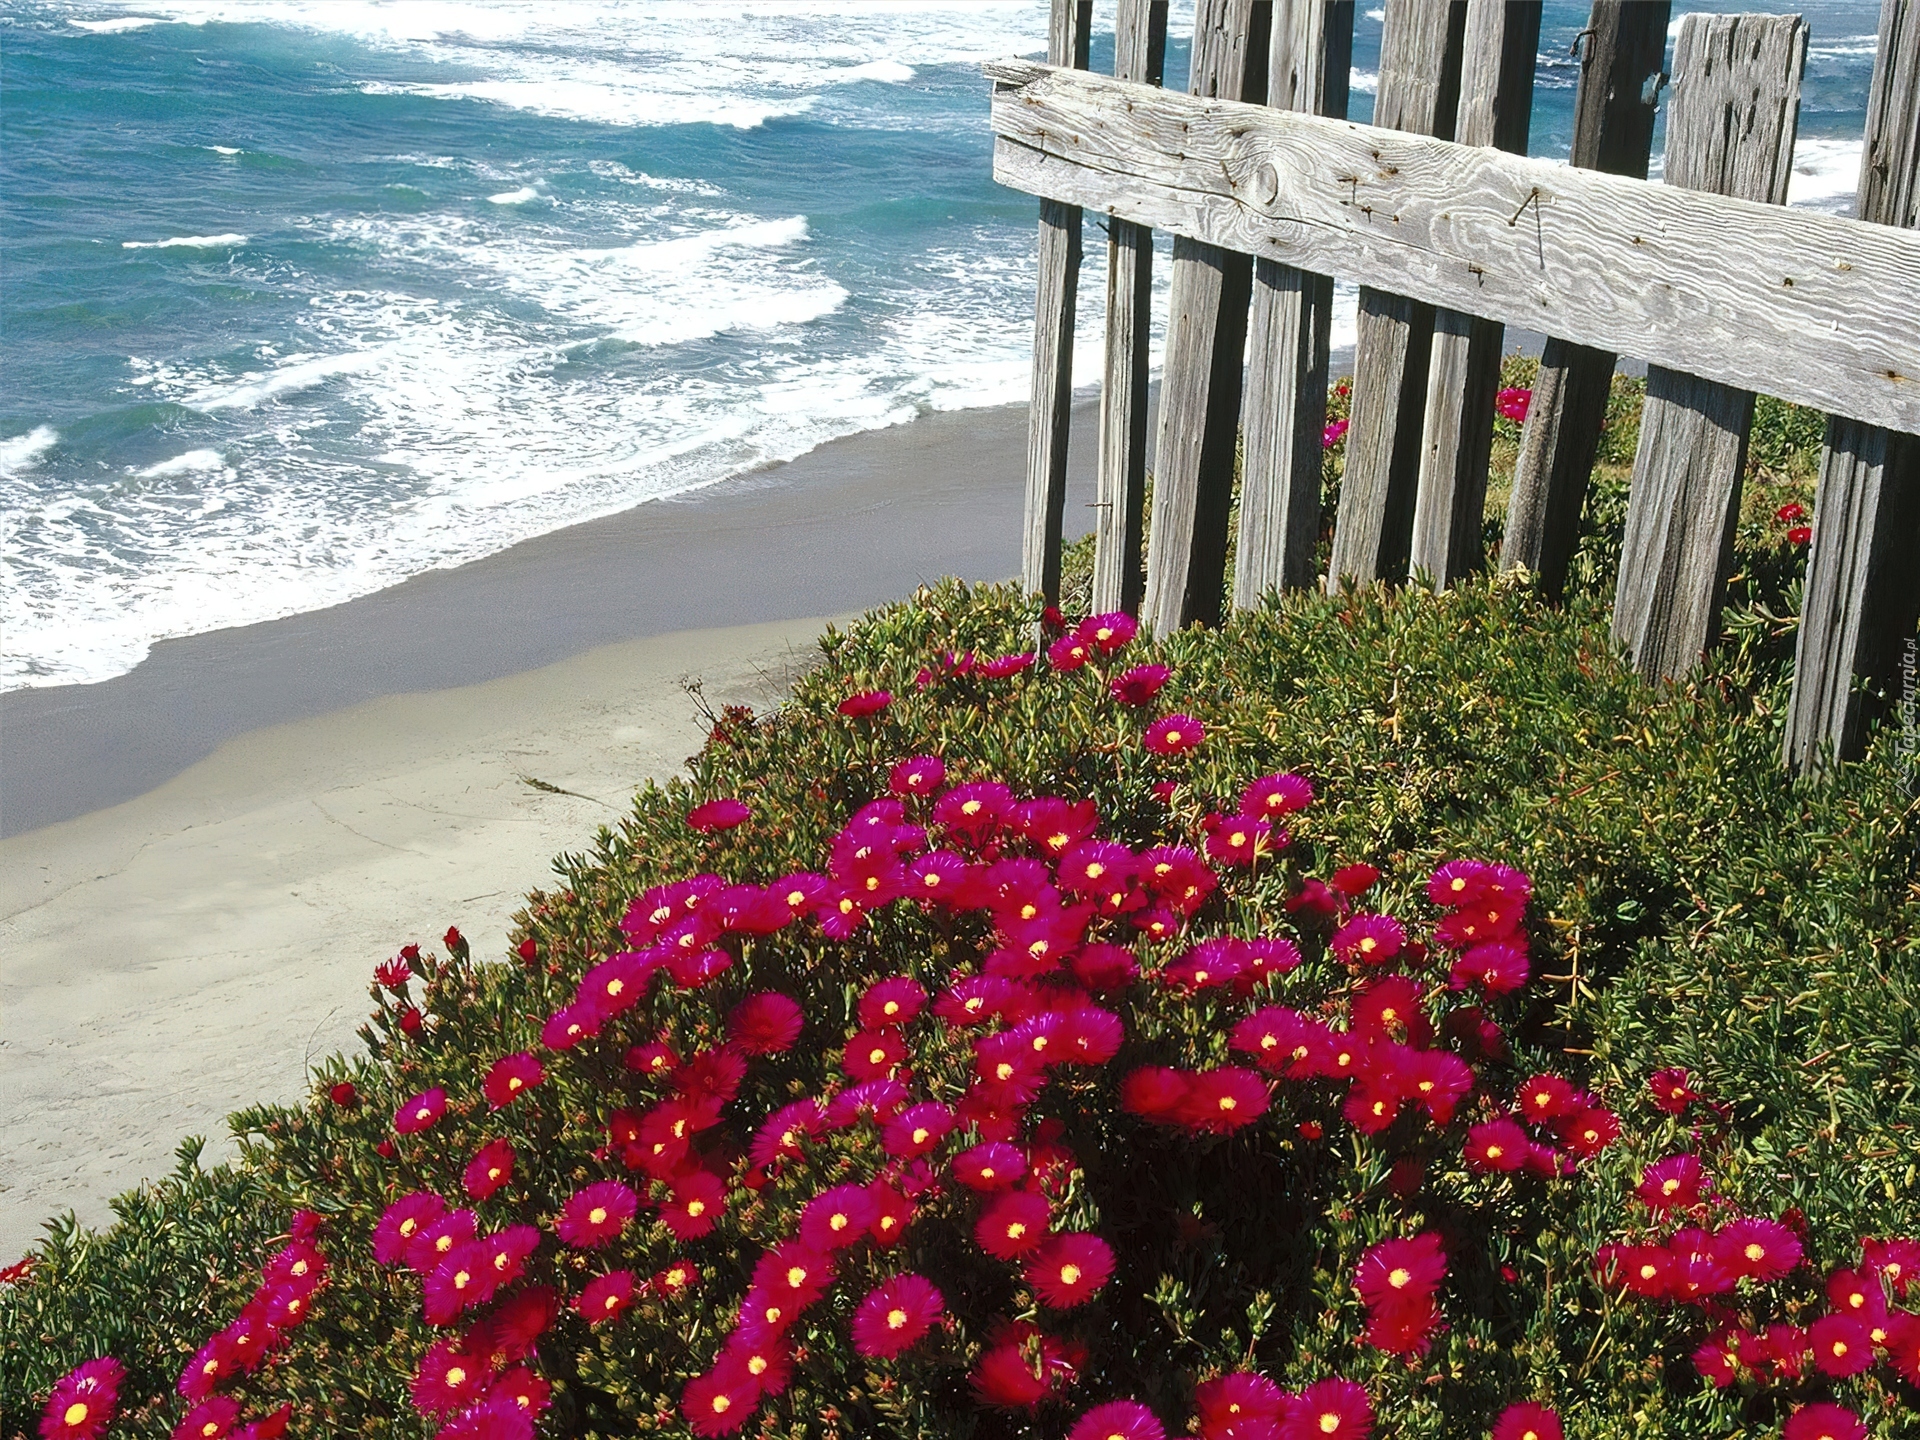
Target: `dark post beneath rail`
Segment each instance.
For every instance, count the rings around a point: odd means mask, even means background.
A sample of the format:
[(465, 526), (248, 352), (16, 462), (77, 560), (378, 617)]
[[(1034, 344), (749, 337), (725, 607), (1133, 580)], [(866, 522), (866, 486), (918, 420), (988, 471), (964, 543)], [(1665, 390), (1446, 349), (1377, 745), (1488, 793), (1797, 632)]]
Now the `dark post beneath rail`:
[[(1148, 412), (1148, 372), (1153, 249), (1151, 228), (1115, 218), (1110, 222), (1104, 371), (1101, 398), (1092, 598), (1093, 611), (1137, 613), (1144, 593), (1142, 542)], [(1153, 85), (1162, 83), (1168, 0), (1120, 0), (1116, 16), (1115, 77)]]
[[(1505, 327), (1496, 322), (1441, 308), (1435, 314), (1409, 568), (1441, 588), (1484, 565), (1484, 507)], [(1526, 153), (1542, 7), (1535, 0), (1469, 0), (1454, 139), (1458, 143)]]
[[(1155, 452), (1155, 478), (1147, 582), (1142, 615), (1152, 633), (1163, 636), (1195, 622), (1216, 624), (1223, 608), (1226, 541), (1238, 431), (1243, 360), (1251, 285), (1251, 257), (1179, 236), (1173, 248), (1169, 317)], [(1269, 5), (1253, 0), (1197, 0), (1189, 91), (1196, 95), (1237, 100), (1265, 100)]]
[[(1830, 416), (1815, 504), (1814, 527), (1783, 747), (1783, 761), (1801, 774), (1818, 773), (1835, 761), (1861, 758), (1869, 723), (1888, 698), (1869, 688), (1895, 682), (1904, 643), (1911, 643), (1920, 613), (1920, 438)], [(1857, 203), (1858, 219), (1907, 228), (1920, 225), (1920, 0), (1883, 0)]]
[[(1269, 590), (1305, 587), (1316, 582), (1315, 551), (1321, 520), (1322, 435), (1325, 425), (1333, 278), (1259, 258), (1254, 263), (1243, 406), (1243, 457), (1233, 599), (1236, 609), (1253, 608)], [(1348, 102), (1354, 11), (1352, 0), (1275, 0), (1268, 102), (1275, 107), (1344, 119)]]
[[(1061, 547), (1072, 396), (1072, 358), (1078, 274), (1082, 255), (1082, 215), (1079, 207), (1042, 199), (1039, 228), (1039, 264), (1030, 404), (1022, 575), (1027, 590), (1041, 593), (1050, 604), (1058, 600)], [(1049, 32), (1049, 63), (1083, 69), (1087, 67), (1092, 0), (1053, 0)]]
[[(1434, 307), (1364, 286), (1360, 291), (1351, 420), (1329, 571), (1329, 585), (1403, 579), (1408, 559), (1421, 453)], [(1456, 112), (1466, 11), (1464, 0), (1386, 0), (1374, 124), (1450, 140)]]
[[(1717, 633), (1753, 410), (1753, 393), (1650, 365), (1616, 591), (1612, 633), (1645, 676), (1675, 679), (1696, 665)], [(1695, 15), (1685, 17), (1676, 43), (1674, 95), (1667, 120), (1666, 183), (1782, 205), (1787, 197), (1808, 31), (1798, 16)]]
[[(1502, 567), (1535, 572), (1542, 593), (1557, 600), (1562, 594), (1604, 422), (1616, 358), (1613, 353), (1550, 337), (1546, 343), (1522, 435), (1501, 549)], [(1586, 33), (1576, 100), (1571, 164), (1641, 179), (1647, 177), (1670, 14), (1669, 0), (1595, 0)]]

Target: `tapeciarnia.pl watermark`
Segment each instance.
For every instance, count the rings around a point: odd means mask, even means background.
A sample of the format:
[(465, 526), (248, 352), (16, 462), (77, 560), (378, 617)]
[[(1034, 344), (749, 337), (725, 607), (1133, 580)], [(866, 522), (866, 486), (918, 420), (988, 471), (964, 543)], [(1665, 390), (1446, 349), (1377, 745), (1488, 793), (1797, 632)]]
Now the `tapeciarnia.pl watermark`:
[(1909, 636), (1903, 643), (1900, 665), (1900, 696), (1898, 704), (1899, 736), (1896, 745), (1896, 759), (1903, 788), (1910, 796), (1916, 793), (1916, 757), (1920, 755), (1920, 723), (1916, 716), (1916, 671), (1920, 669), (1920, 642)]

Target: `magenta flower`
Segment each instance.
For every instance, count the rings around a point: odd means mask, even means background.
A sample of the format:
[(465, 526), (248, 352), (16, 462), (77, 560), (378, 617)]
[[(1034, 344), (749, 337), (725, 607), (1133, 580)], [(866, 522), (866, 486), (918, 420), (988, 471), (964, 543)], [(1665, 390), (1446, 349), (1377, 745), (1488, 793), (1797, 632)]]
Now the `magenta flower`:
[(925, 990), (910, 977), (900, 976), (877, 981), (863, 993), (856, 1011), (863, 1027), (874, 1030), (903, 1025), (914, 1019), (925, 1005), (927, 997)]
[(1137, 633), (1137, 623), (1132, 617), (1121, 611), (1088, 616), (1076, 629), (1077, 637), (1103, 655), (1110, 655), (1131, 641)]
[(837, 708), (842, 715), (856, 718), (872, 716), (889, 708), (893, 698), (888, 690), (871, 690), (854, 693), (842, 700)]
[(954, 1127), (955, 1121), (951, 1108), (936, 1102), (925, 1102), (908, 1107), (887, 1123), (883, 1130), (882, 1141), (887, 1153), (903, 1159), (917, 1158), (932, 1151)]
[(1527, 1135), (1515, 1121), (1506, 1116), (1470, 1128), (1464, 1154), (1469, 1168), (1484, 1173), (1510, 1173), (1523, 1168), (1531, 1148)]
[(554, 1224), (555, 1233), (567, 1244), (582, 1249), (596, 1248), (618, 1235), (637, 1213), (637, 1197), (629, 1187), (619, 1181), (602, 1181), (585, 1186), (566, 1201)]
[(1517, 424), (1525, 422), (1533, 395), (1531, 389), (1519, 387), (1508, 387), (1500, 390), (1496, 396), (1495, 408), (1499, 415)]
[(1363, 913), (1351, 917), (1334, 933), (1329, 946), (1345, 960), (1367, 964), (1382, 964), (1398, 955), (1404, 947), (1406, 938), (1403, 926), (1393, 917), (1381, 914)]
[(398, 1134), (411, 1134), (429, 1128), (443, 1115), (447, 1107), (447, 1094), (443, 1087), (435, 1087), (407, 1099), (395, 1112), (393, 1127)]
[(1023, 1277), (1044, 1305), (1058, 1309), (1072, 1308), (1087, 1302), (1107, 1283), (1113, 1273), (1114, 1261), (1110, 1247), (1098, 1236), (1082, 1232), (1071, 1232), (1054, 1236), (1043, 1245), (1026, 1264)]
[(904, 760), (893, 767), (889, 779), (889, 788), (896, 795), (930, 795), (938, 791), (945, 778), (945, 765), (939, 757), (931, 755), (921, 755)]
[(687, 814), (686, 821), (690, 828), (702, 833), (713, 833), (734, 828), (748, 820), (752, 812), (746, 803), (736, 798), (717, 798), (697, 806)]
[(1191, 716), (1177, 714), (1164, 717), (1149, 726), (1143, 737), (1143, 745), (1149, 752), (1169, 756), (1189, 753), (1203, 743), (1205, 736), (1203, 724)]
[(1298, 774), (1282, 773), (1265, 776), (1251, 782), (1242, 793), (1240, 807), (1242, 813), (1277, 819), (1306, 808), (1312, 803), (1314, 792), (1310, 781)]
[(487, 1199), (511, 1181), (516, 1153), (508, 1140), (500, 1139), (490, 1143), (477, 1152), (463, 1172), (463, 1185), (470, 1197), (476, 1201)]
[(803, 1027), (803, 1012), (797, 1002), (779, 992), (762, 992), (743, 999), (730, 1013), (727, 1020), (728, 1034), (741, 1051), (749, 1055), (760, 1056), (785, 1052), (796, 1041)]
[(1146, 1406), (1131, 1400), (1120, 1400), (1099, 1405), (1086, 1412), (1069, 1431), (1067, 1440), (1166, 1440), (1165, 1428)]
[(1827, 1402), (1818, 1402), (1797, 1409), (1787, 1420), (1783, 1429), (1783, 1440), (1867, 1440), (1868, 1428), (1854, 1412), (1842, 1406)]
[(939, 1318), (945, 1306), (939, 1290), (918, 1274), (903, 1274), (882, 1282), (862, 1299), (852, 1319), (851, 1328), (856, 1350), (865, 1358), (889, 1359), (898, 1356), (918, 1342)]
[(524, 1091), (540, 1084), (545, 1077), (545, 1072), (539, 1061), (530, 1052), (522, 1052), (495, 1060), (483, 1082), (483, 1092), (491, 1108), (495, 1110), (503, 1108)]
[(1132, 667), (1109, 682), (1109, 690), (1120, 703), (1136, 707), (1145, 705), (1164, 687), (1171, 675), (1170, 669), (1164, 665), (1151, 664)]
[(1051, 643), (1046, 652), (1050, 667), (1057, 671), (1072, 671), (1083, 667), (1092, 658), (1092, 648), (1089, 643), (1072, 632)]
[(1288, 1410), (1280, 1432), (1281, 1440), (1364, 1440), (1371, 1432), (1373, 1414), (1366, 1390), (1357, 1383), (1346, 1379), (1330, 1378), (1313, 1383), (1302, 1391)]
[(1764, 1218), (1745, 1218), (1732, 1221), (1715, 1233), (1711, 1245), (1713, 1259), (1731, 1274), (1766, 1281), (1783, 1278), (1801, 1263), (1804, 1253), (1799, 1237), (1784, 1224)]
[(1700, 1098), (1692, 1085), (1689, 1074), (1684, 1068), (1673, 1067), (1658, 1070), (1650, 1077), (1649, 1088), (1654, 1106), (1671, 1116), (1683, 1113), (1691, 1102)]
[(1656, 1211), (1689, 1207), (1700, 1203), (1704, 1173), (1698, 1157), (1688, 1154), (1674, 1154), (1646, 1167), (1636, 1192), (1643, 1204)]
[(975, 1239), (988, 1254), (1003, 1260), (1013, 1260), (1037, 1250), (1049, 1236), (1050, 1208), (1045, 1196), (1026, 1190), (1008, 1190), (996, 1195), (983, 1210), (974, 1230)]
[(125, 1378), (125, 1367), (115, 1358), (108, 1356), (86, 1361), (55, 1383), (43, 1413), (39, 1431), (46, 1440), (96, 1440), (112, 1420), (118, 1405), (119, 1389)]
[(1020, 1150), (1009, 1144), (989, 1141), (974, 1146), (955, 1157), (952, 1164), (955, 1177), (963, 1185), (975, 1191), (990, 1192), (1007, 1189), (1023, 1177), (1027, 1169), (1026, 1159)]
[(809, 1200), (800, 1215), (799, 1232), (801, 1240), (814, 1250), (825, 1253), (851, 1246), (864, 1238), (874, 1218), (874, 1202), (863, 1185), (844, 1184), (832, 1187)]
[(1033, 667), (1037, 656), (1031, 652), (1017, 652), (988, 659), (980, 663), (978, 670), (983, 677), (991, 679), (1009, 678)]
[(1350, 426), (1349, 420), (1340, 419), (1328, 422), (1323, 429), (1323, 450), (1331, 450), (1344, 439)]
[(1496, 1419), (1490, 1440), (1564, 1440), (1564, 1431), (1557, 1413), (1542, 1405), (1531, 1403), (1516, 1403), (1506, 1407)]

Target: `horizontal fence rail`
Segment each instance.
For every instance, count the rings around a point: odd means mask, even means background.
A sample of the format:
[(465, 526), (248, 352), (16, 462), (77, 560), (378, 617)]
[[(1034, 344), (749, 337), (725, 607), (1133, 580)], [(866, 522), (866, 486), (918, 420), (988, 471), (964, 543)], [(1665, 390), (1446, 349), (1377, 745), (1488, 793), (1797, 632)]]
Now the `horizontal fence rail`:
[(1335, 275), (1467, 314), (1512, 324), (1893, 430), (1920, 431), (1920, 233), (1628, 179), (1401, 132), (1232, 101), (1210, 100), (1023, 60), (990, 62), (996, 180), (1011, 187), (1229, 250)]

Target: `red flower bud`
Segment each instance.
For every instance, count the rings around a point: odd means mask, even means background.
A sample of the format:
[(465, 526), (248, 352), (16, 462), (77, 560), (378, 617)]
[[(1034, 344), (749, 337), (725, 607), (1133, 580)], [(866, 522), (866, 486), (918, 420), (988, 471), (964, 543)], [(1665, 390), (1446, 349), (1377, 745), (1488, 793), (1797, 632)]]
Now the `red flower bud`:
[(375, 1146), (376, 1152), (383, 1158), (392, 1159), (396, 1153), (396, 1148), (390, 1139), (384, 1139)]
[(421, 952), (421, 947), (415, 943), (403, 947), (400, 951), (400, 958), (410, 962), (418, 960)]
[(341, 1108), (352, 1108), (357, 1102), (358, 1097), (355, 1085), (350, 1081), (342, 1081), (331, 1086), (328, 1093), (332, 1103)]
[(1297, 1131), (1300, 1136), (1308, 1140), (1317, 1140), (1323, 1137), (1324, 1129), (1319, 1122), (1309, 1120), (1299, 1124)]
[(530, 964), (538, 958), (538, 948), (535, 940), (530, 936), (522, 940), (517, 948), (517, 953), (522, 960)]
[(399, 1014), (399, 1026), (403, 1033), (412, 1034), (420, 1030), (424, 1022), (423, 1014), (415, 1007), (407, 1006)]

